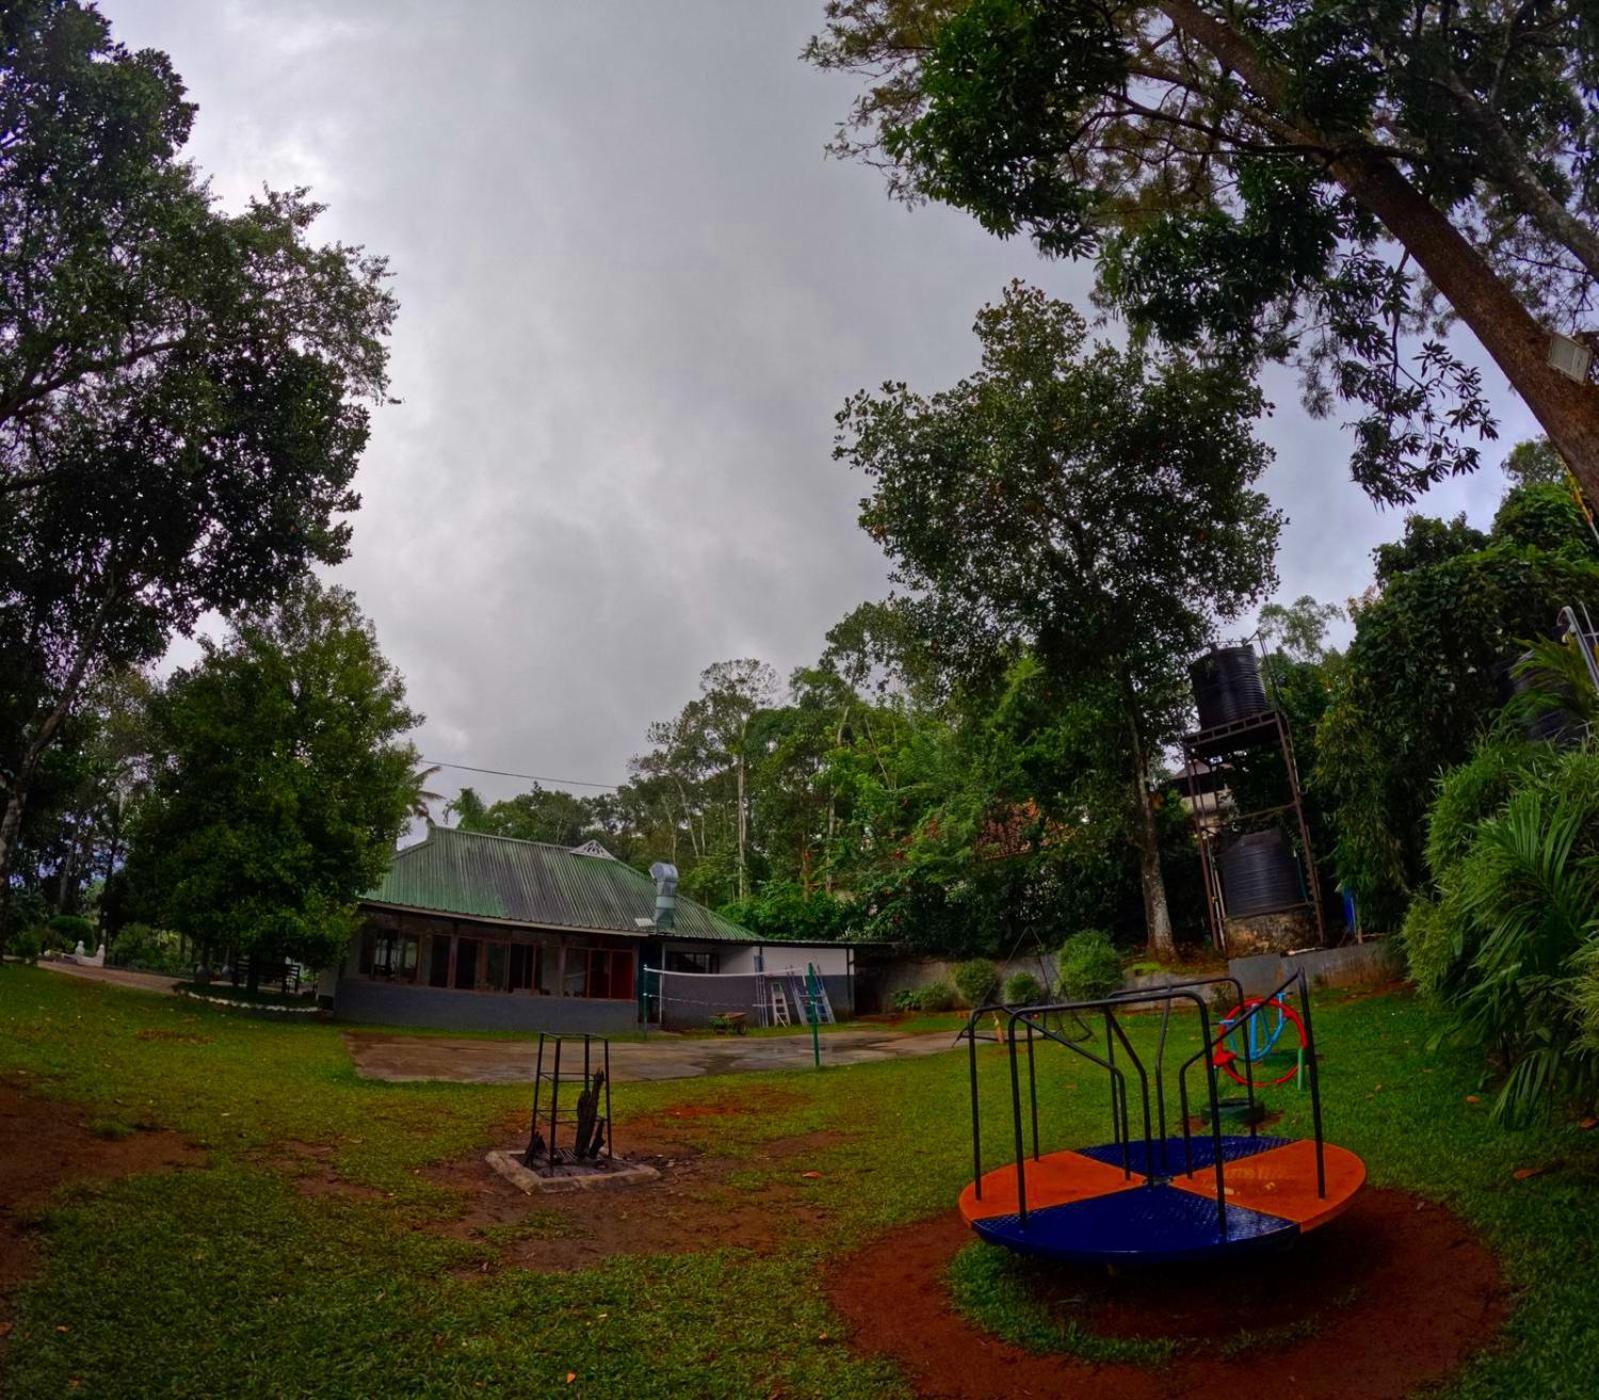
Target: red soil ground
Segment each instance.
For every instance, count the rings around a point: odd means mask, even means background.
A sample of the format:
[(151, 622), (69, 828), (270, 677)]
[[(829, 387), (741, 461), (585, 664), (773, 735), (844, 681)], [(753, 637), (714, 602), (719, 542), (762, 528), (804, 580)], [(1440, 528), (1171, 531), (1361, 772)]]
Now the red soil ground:
[(36, 1215), (57, 1187), (75, 1181), (119, 1178), (139, 1173), (205, 1165), (208, 1154), (169, 1131), (139, 1128), (120, 1138), (99, 1137), (90, 1129), (87, 1112), (82, 1106), (51, 1101), (20, 1092), (14, 1083), (0, 1081), (0, 1340), (11, 1330), (11, 1298), (17, 1286), (30, 1275), (37, 1262)]
[(1102, 1336), (1179, 1338), (1182, 1352), (1164, 1367), (1090, 1363), (1065, 1355), (1039, 1355), (1001, 1342), (953, 1312), (946, 1275), (951, 1258), (974, 1237), (955, 1214), (896, 1229), (826, 1272), (831, 1302), (850, 1324), (855, 1348), (895, 1358), (925, 1397), (1055, 1396), (1091, 1393), (1095, 1400), (1235, 1400), (1250, 1359), (1268, 1361), (1267, 1389), (1303, 1400), (1402, 1397), (1449, 1377), (1476, 1351), (1491, 1344), (1509, 1309), (1495, 1259), (1457, 1216), (1403, 1192), (1368, 1190), (1342, 1216), (1280, 1257), (1235, 1269), (1186, 1270), (1115, 1277), (1042, 1265), (1030, 1269), (1034, 1296), (1054, 1314)]
[[(429, 1177), (460, 1192), (460, 1215), (437, 1228), (457, 1238), (497, 1241), (497, 1260), (487, 1268), (520, 1267), (544, 1272), (588, 1268), (615, 1254), (696, 1252), (735, 1246), (766, 1254), (781, 1248), (799, 1230), (822, 1225), (827, 1215), (809, 1191), (803, 1174), (812, 1157), (847, 1138), (843, 1131), (825, 1130), (769, 1141), (742, 1158), (716, 1156), (700, 1147), (708, 1121), (777, 1110), (793, 1100), (779, 1090), (765, 1089), (722, 1102), (676, 1106), (617, 1125), (618, 1150), (629, 1158), (657, 1167), (658, 1181), (598, 1191), (528, 1196), (491, 1169), (480, 1154), (428, 1169)], [(756, 1187), (735, 1185), (727, 1179), (735, 1170), (770, 1170), (782, 1163), (783, 1174)], [(526, 1141), (526, 1122), (507, 1123), (503, 1139), (509, 1147)]]

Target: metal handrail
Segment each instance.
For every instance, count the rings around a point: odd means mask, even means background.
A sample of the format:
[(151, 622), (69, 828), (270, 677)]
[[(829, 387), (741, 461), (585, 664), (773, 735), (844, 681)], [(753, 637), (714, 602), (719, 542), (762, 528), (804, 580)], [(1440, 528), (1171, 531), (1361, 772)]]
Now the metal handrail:
[[(1017, 1216), (1024, 1226), (1027, 1219), (1026, 1146), (1024, 1142), (1017, 1027), (1025, 1024), (1033, 1160), (1039, 1160), (1039, 1141), (1035, 1039), (1041, 1035), (1110, 1073), (1113, 1140), (1120, 1145), (1124, 1175), (1131, 1176), (1130, 1145), (1132, 1138), (1127, 1073), (1115, 1062), (1118, 1042), (1139, 1078), (1145, 1149), (1144, 1168), (1150, 1186), (1169, 1168), (1164, 1099), (1165, 1053), (1173, 1001), (1192, 1001), (1200, 1016), (1201, 1047), (1178, 1068), (1178, 1092), (1184, 1144), (1184, 1175), (1194, 1175), (1187, 1074), (1203, 1057), (1210, 1108), (1219, 1231), (1227, 1235), (1226, 1192), (1215, 1052), (1228, 1038), (1259, 1015), (1297, 984), (1305, 1043), (1306, 1069), (1311, 1091), (1318, 1197), (1326, 1198), (1325, 1147), (1308, 979), (1298, 968), (1275, 989), (1213, 1035), (1209, 1008), (1199, 988), (1228, 983), (1235, 990), (1240, 1008), (1246, 1000), (1240, 980), (1228, 974), (1190, 979), (1159, 988), (1135, 989), (1098, 999), (1013, 1008), (990, 1002), (973, 1009), (956, 1040), (968, 1039), (973, 1143), (974, 1195), (982, 1200), (981, 1107), (978, 1079), (976, 1026), (980, 1018), (1004, 1012), (1007, 1018), (1003, 1036), (1008, 1055), (1017, 1186)], [(1116, 1012), (1150, 1001), (1164, 1004), (1155, 1063), (1155, 1121), (1151, 1118), (1150, 1077)], [(1091, 1033), (1076, 1040), (1050, 1028), (1042, 1018), (1070, 1013), (1087, 1033), (1083, 1014), (1099, 1014), (1105, 1018), (1106, 1052), (1103, 1058), (1084, 1047)], [(1257, 1136), (1252, 1064), (1245, 1052), (1245, 1081), (1252, 1139)], [(1157, 1172), (1154, 1147), (1157, 1122), (1161, 1149)]]

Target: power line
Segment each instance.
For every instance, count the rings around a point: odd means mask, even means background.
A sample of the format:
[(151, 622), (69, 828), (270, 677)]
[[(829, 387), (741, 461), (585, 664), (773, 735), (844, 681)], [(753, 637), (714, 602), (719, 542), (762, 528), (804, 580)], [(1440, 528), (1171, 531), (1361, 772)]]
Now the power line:
[(573, 780), (484, 768), (423, 758), (420, 762), (431, 766), (488, 775), (501, 776), (566, 787), (579, 786), (617, 791), (620, 785), (578, 780)]

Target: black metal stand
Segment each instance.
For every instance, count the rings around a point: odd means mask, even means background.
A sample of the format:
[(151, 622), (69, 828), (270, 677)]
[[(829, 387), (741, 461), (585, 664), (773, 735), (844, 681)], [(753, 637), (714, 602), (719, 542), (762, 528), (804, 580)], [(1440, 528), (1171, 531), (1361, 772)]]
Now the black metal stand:
[[(539, 1033), (530, 1136), (523, 1162), (533, 1168), (536, 1158), (546, 1166), (580, 1162), (594, 1163), (601, 1155), (608, 1161), (614, 1158), (611, 1099), (611, 1081), (608, 1038), (586, 1034), (567, 1036)], [(581, 1085), (569, 1108), (561, 1108), (561, 1088)], [(548, 1084), (548, 1107), (541, 1117), (541, 1102), (544, 1086)], [(562, 1124), (567, 1124), (569, 1143), (562, 1147), (560, 1130)], [(574, 1046), (563, 1072), (563, 1051), (569, 1042)], [(575, 1050), (578, 1043), (582, 1046), (581, 1067), (578, 1072)], [(601, 1062), (596, 1074), (593, 1063), (596, 1044)], [(601, 1094), (604, 1102), (603, 1117), (597, 1112)]]

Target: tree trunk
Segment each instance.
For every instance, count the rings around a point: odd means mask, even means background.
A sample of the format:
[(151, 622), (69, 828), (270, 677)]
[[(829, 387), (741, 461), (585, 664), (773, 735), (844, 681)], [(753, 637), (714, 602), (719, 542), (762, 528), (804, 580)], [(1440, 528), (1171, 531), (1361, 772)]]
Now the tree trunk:
[(9, 791), (3, 815), (0, 815), (0, 952), (4, 951), (9, 913), (11, 886), (10, 876), (11, 856), (20, 827), (25, 801), (24, 791), (20, 784)]
[(746, 874), (746, 850), (747, 830), (745, 758), (741, 750), (736, 766), (737, 776), (737, 885), (739, 901), (745, 900), (747, 887)]
[[(1599, 389), (1569, 379), (1548, 365), (1549, 334), (1448, 217), (1417, 189), (1387, 156), (1367, 151), (1333, 156), (1327, 169), (1352, 196), (1376, 216), (1413, 259), (1476, 337), (1532, 412), (1577, 479), (1590, 503), (1599, 505)], [(1244, 34), (1200, 7), (1196, 0), (1158, 0), (1159, 6), (1178, 30), (1185, 31), (1243, 78), (1273, 113), (1267, 123), (1274, 138), (1286, 137), (1320, 154), (1339, 143), (1276, 114), (1288, 107), (1284, 77)]]
[(1334, 160), (1330, 168), (1343, 186), (1378, 217), (1447, 300), (1509, 380), (1568, 465), (1591, 503), (1599, 503), (1599, 388), (1573, 381), (1548, 365), (1549, 331), (1538, 323), (1474, 247), (1454, 227), (1452, 223), (1388, 160), (1368, 157)]
[(1124, 713), (1132, 743), (1132, 798), (1134, 805), (1134, 839), (1140, 859), (1140, 880), (1145, 912), (1148, 943), (1151, 953), (1161, 961), (1175, 960), (1176, 951), (1160, 860), (1158, 829), (1148, 791), (1148, 763), (1132, 684), (1124, 671), (1121, 680)]
[(63, 681), (55, 704), (39, 723), (38, 730), (29, 744), (8, 786), (6, 809), (0, 821), (0, 916), (4, 915), (8, 903), (14, 846), (27, 796), (41, 757), (54, 740), (80, 693), (112, 602), (117, 592), (117, 575), (113, 572), (107, 577), (107, 590), (80, 641), (77, 654)]

